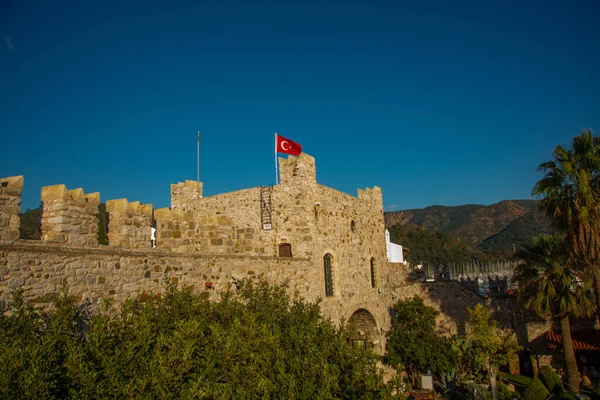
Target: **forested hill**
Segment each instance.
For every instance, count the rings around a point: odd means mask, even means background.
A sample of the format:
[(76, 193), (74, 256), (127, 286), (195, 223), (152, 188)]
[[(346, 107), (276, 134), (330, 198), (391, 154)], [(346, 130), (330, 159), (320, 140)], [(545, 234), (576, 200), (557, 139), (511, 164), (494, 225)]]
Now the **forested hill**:
[(403, 226), (409, 223), (423, 227), (429, 230), (443, 233), (456, 238), (473, 248), (481, 247), (487, 249), (508, 249), (527, 241), (533, 236), (549, 231), (549, 221), (538, 210), (538, 203), (533, 200), (506, 200), (492, 205), (431, 206), (423, 209), (402, 210), (385, 213), (385, 223), (388, 228), (397, 225)]

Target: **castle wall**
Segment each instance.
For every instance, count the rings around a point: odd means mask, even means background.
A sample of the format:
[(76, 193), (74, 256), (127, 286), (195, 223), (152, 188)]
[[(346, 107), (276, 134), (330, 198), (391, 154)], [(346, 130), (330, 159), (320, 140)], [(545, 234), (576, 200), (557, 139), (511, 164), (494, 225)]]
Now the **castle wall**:
[[(386, 331), (391, 323), (389, 309), (397, 300), (419, 295), (430, 305), (440, 310), (439, 328), (448, 332), (463, 332), (467, 308), (482, 302), (481, 298), (455, 282), (415, 283), (406, 281), (410, 270), (403, 264), (387, 262), (382, 193), (378, 187), (358, 191), (357, 197), (317, 184), (314, 157), (302, 152), (299, 157), (280, 159), (281, 183), (272, 187), (269, 208), (272, 229), (263, 229), (260, 187), (202, 198), (202, 186), (191, 180), (171, 186), (172, 207), (154, 210), (157, 249), (150, 248), (150, 229), (153, 223), (151, 206), (122, 199), (107, 201), (109, 246), (97, 247), (99, 193), (85, 195), (81, 189), (69, 190), (63, 185), (43, 187), (42, 243), (16, 242), (10, 245), (0, 242), (0, 300), (8, 300), (15, 289), (22, 289), (27, 298), (43, 303), (56, 298), (64, 281), (68, 284), (70, 293), (82, 299), (94, 300), (100, 297), (113, 297), (119, 300), (144, 293), (164, 291), (162, 280), (167, 269), (169, 279), (182, 286), (189, 286), (215, 300), (240, 279), (262, 276), (271, 283), (287, 282), (291, 291), (310, 301), (321, 300), (323, 314), (335, 321), (355, 319), (371, 332)], [(11, 197), (0, 197), (0, 225), (20, 210), (11, 206), (21, 204), (15, 185)], [(324, 257), (330, 253), (332, 260), (333, 296), (325, 296)], [(291, 245), (291, 257), (278, 255), (281, 244)], [(383, 351), (384, 337), (379, 337), (378, 347)]]
[(185, 211), (192, 211), (198, 200), (202, 198), (202, 194), (203, 186), (202, 182), (188, 180), (175, 184), (171, 184), (171, 209), (175, 209)]
[(276, 255), (272, 232), (261, 230), (260, 188), (252, 188), (198, 199), (187, 211), (180, 208), (162, 209), (155, 210), (155, 218), (157, 222), (157, 247), (179, 252), (225, 254), (241, 254), (253, 256), (272, 256)]
[(98, 208), (100, 201), (100, 193), (85, 194), (81, 188), (68, 190), (65, 185), (43, 186), (40, 193), (43, 205), (41, 227), (43, 242), (58, 243), (80, 246), (89, 246), (98, 245)]
[(20, 235), (19, 231), (20, 225), (20, 221), (19, 214), (21, 210), (21, 196), (24, 180), (24, 176), (15, 176), (0, 179), (0, 242), (10, 242), (18, 240)]
[[(180, 254), (155, 249), (141, 250), (119, 249), (108, 246), (96, 247), (82, 247), (72, 246), (68, 248), (59, 245), (30, 242), (23, 242), (10, 245), (0, 244), (0, 300), (8, 301), (15, 290), (22, 289), (25, 297), (35, 302), (48, 303), (58, 296), (64, 282), (68, 285), (69, 293), (82, 299), (94, 301), (101, 297), (113, 298), (120, 300), (145, 293), (158, 293), (164, 291), (163, 279), (166, 271), (170, 280), (182, 287), (192, 287), (195, 292), (206, 292), (211, 299), (218, 299), (220, 294), (233, 287), (235, 281), (261, 276), (271, 283), (287, 283), (292, 293), (296, 293), (310, 301), (316, 301), (320, 294), (319, 288), (313, 284), (321, 270), (315, 271), (310, 260), (261, 256)], [(333, 306), (324, 310), (326, 316), (338, 322), (342, 315), (328, 313), (337, 311)], [(376, 297), (372, 299), (354, 299), (355, 304), (377, 304)]]
[(140, 202), (130, 202), (126, 199), (119, 199), (115, 200), (109, 200), (106, 202), (108, 239), (109, 246), (124, 248), (151, 248), (151, 229), (153, 225), (152, 208), (152, 204), (140, 204)]

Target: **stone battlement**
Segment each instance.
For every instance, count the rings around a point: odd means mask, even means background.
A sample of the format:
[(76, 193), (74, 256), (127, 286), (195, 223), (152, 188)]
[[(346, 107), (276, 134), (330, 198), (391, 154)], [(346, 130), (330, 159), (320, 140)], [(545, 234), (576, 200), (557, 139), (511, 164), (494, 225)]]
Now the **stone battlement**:
[(152, 215), (152, 204), (142, 204), (138, 201), (130, 202), (125, 198), (120, 199), (110, 200), (106, 201), (106, 212), (129, 212), (138, 213), (146, 215)]
[(21, 199), (20, 197), (22, 192), (24, 181), (24, 176), (14, 176), (0, 179), (0, 242), (12, 242), (19, 239), (20, 218), (19, 218)]
[(85, 194), (82, 188), (68, 190), (64, 184), (58, 184), (60, 185), (44, 186), (41, 190), (41, 198), (42, 202), (60, 200), (72, 200), (76, 202), (93, 204), (98, 205), (100, 202), (100, 193), (97, 192)]
[(84, 246), (98, 246), (98, 208), (100, 201), (100, 194), (96, 192), (87, 194), (80, 188), (68, 190), (64, 184), (47, 186), (41, 188), (41, 196), (43, 205), (41, 227), (43, 242), (59, 243)]
[(151, 230), (153, 225), (152, 204), (142, 204), (138, 201), (130, 202), (126, 199), (107, 200), (106, 205), (108, 228), (108, 245), (123, 248), (151, 248)]
[(171, 208), (176, 209), (182, 209), (187, 211), (191, 211), (199, 200), (202, 199), (203, 187), (203, 183), (191, 180), (187, 180), (176, 184), (171, 184)]
[(21, 195), (24, 183), (24, 176), (17, 176), (2, 178), (0, 178), (0, 195), (16, 196), (20, 196)]

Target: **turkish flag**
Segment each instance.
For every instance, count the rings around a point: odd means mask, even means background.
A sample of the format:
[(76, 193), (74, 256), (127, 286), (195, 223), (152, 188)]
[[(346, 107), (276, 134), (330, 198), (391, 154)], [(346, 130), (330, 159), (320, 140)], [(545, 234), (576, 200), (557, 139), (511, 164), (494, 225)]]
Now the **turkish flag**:
[(277, 134), (276, 137), (276, 152), (288, 154), (298, 156), (302, 151), (302, 146), (294, 141), (288, 139)]

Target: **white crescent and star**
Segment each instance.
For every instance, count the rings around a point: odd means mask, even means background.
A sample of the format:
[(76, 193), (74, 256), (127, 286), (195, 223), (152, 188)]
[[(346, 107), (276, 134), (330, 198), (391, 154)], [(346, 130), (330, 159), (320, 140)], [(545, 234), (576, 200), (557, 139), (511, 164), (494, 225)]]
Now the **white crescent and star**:
[[(281, 144), (281, 148), (286, 151), (290, 150), (291, 148), (291, 147), (287, 141), (282, 141)], [(287, 149), (286, 146), (284, 145), (288, 145)]]

